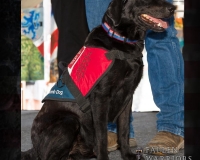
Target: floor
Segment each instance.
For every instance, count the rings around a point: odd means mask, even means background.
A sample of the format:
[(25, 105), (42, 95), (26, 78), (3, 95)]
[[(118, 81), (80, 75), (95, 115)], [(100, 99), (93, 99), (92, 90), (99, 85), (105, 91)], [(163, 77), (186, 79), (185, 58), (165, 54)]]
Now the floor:
[[(133, 112), (134, 121), (133, 123), (135, 131), (135, 137), (137, 141), (138, 146), (144, 148), (147, 143), (151, 140), (156, 133), (156, 113), (158, 112)], [(32, 144), (30, 138), (30, 132), (32, 123), (35, 116), (37, 115), (38, 111), (22, 111), (21, 114), (21, 151), (25, 151), (31, 148)], [(184, 159), (184, 150), (181, 150), (178, 154), (174, 155), (169, 156), (171, 157), (164, 156), (166, 157), (148, 155), (144, 154), (145, 159), (148, 160), (180, 160)], [(121, 155), (119, 150), (117, 150), (109, 153), (109, 156), (110, 160), (122, 160)], [(135, 152), (136, 148), (132, 148), (132, 151)], [(91, 159), (89, 160), (95, 160), (95, 158)]]

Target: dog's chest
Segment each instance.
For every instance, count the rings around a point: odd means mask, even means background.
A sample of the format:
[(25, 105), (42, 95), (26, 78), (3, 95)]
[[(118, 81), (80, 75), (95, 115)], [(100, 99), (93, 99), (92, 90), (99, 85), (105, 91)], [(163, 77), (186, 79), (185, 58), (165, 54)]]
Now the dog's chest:
[(110, 97), (110, 100), (105, 104), (109, 109), (109, 116), (108, 114), (109, 121), (115, 121), (118, 116), (127, 104), (132, 98), (135, 90), (139, 83), (142, 76), (143, 65), (142, 61), (134, 62), (132, 62), (134, 68), (130, 68), (129, 64), (126, 61), (116, 60), (112, 68), (107, 74), (105, 78), (105, 81), (109, 80), (111, 82), (106, 83), (103, 78), (103, 80), (102, 84), (108, 84), (105, 86), (108, 92), (107, 97)]

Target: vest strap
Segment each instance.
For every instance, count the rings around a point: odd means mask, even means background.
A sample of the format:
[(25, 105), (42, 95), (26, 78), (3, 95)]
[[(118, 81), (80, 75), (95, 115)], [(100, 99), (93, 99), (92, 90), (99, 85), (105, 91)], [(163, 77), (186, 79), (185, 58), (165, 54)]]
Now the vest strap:
[(84, 113), (89, 112), (90, 110), (90, 104), (89, 100), (84, 97), (78, 88), (73, 81), (71, 77), (68, 72), (67, 68), (65, 68), (63, 72), (62, 81), (63, 83), (67, 84), (68, 87), (71, 93), (72, 93), (76, 100), (78, 105), (80, 106), (80, 110)]

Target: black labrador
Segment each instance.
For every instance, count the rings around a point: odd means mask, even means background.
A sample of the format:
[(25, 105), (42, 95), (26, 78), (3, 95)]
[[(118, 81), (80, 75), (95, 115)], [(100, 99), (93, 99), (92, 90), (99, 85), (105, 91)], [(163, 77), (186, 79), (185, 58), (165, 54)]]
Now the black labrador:
[(156, 32), (163, 32), (169, 25), (163, 19), (171, 17), (174, 13), (176, 7), (164, 0), (113, 0), (110, 4), (102, 20), (102, 25), (95, 28), (88, 36), (85, 42), (84, 46), (93, 46), (105, 49), (109, 51), (107, 55), (108, 59), (116, 59), (112, 67), (99, 82), (92, 91), (86, 98), (90, 103), (90, 111), (86, 113), (81, 112), (79, 105), (75, 102), (46, 101), (34, 120), (31, 131), (31, 137), (34, 148), (22, 153), (22, 160), (72, 160), (86, 158), (90, 158), (96, 156), (98, 160), (108, 160), (107, 143), (107, 123), (115, 119), (118, 127), (118, 144), (120, 145), (121, 155), (124, 160), (137, 160), (137, 155), (132, 153), (129, 146), (129, 119), (131, 111), (132, 101), (133, 94), (141, 79), (143, 70), (142, 53), (144, 46), (144, 40), (147, 29), (150, 29)]

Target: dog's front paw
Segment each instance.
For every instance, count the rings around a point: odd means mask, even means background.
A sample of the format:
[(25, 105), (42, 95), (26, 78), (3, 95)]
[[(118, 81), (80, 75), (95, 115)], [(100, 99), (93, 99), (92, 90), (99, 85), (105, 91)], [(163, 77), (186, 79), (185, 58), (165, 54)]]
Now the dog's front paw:
[(136, 160), (145, 160), (145, 158), (141, 155), (136, 154)]

